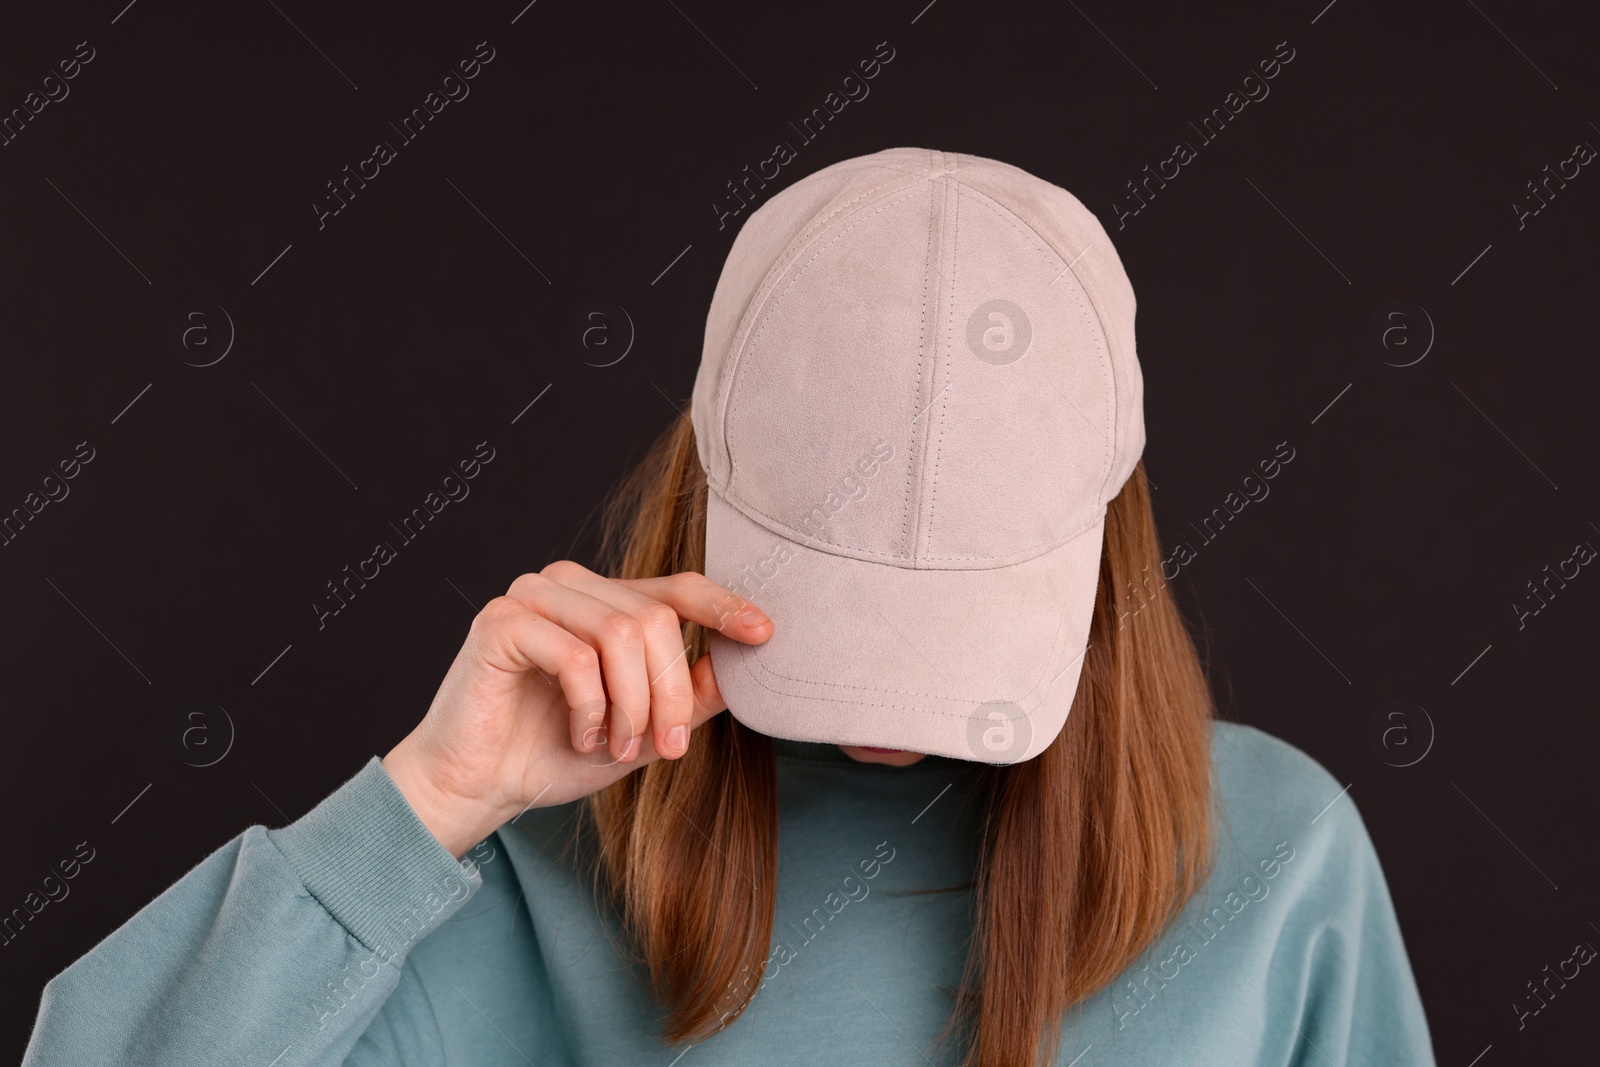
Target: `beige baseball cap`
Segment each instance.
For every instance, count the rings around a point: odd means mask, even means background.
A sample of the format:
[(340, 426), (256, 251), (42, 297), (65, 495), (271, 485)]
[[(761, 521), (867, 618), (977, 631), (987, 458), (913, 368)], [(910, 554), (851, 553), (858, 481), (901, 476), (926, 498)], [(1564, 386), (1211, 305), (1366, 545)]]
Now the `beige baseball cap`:
[(749, 215), (734, 241), (711, 302), (691, 412), (707, 477), (706, 574), (760, 606), (775, 622), (773, 637), (757, 647), (710, 635), (716, 679), (734, 717), (761, 733), (796, 740), (901, 749), (999, 765), (1028, 761), (1059, 736), (1076, 691), (1098, 582), (1105, 506), (1133, 472), (1145, 442), (1132, 287), (1101, 223), (1072, 193), (1008, 164), (965, 154), (899, 147), (836, 163), (796, 182)]

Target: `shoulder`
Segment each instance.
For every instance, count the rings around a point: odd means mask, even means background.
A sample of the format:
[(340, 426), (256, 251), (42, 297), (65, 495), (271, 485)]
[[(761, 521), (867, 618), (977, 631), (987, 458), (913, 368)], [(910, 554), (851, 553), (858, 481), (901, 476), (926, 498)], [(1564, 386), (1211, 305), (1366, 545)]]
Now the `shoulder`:
[(1346, 883), (1378, 869), (1376, 854), (1348, 783), (1335, 777), (1320, 762), (1297, 747), (1257, 728), (1237, 723), (1216, 722), (1212, 733), (1212, 758), (1219, 872), (1255, 868), (1263, 856), (1291, 854), (1300, 858), (1294, 865), (1303, 876), (1319, 871), (1341, 872), (1337, 880)]
[(1282, 949), (1309, 948), (1326, 930), (1341, 930), (1344, 936), (1380, 945), (1395, 933), (1383, 869), (1347, 781), (1334, 777), (1320, 762), (1293, 745), (1253, 727), (1219, 722), (1213, 730), (1214, 810), (1213, 866), (1199, 906), (1206, 910), (1215, 899), (1273, 894), (1275, 922), (1270, 937)]
[(1348, 797), (1342, 794), (1346, 787), (1318, 761), (1292, 744), (1250, 725), (1218, 721), (1213, 724), (1211, 757), (1217, 796), (1232, 817), (1249, 810), (1271, 816), (1273, 821), (1305, 825), (1333, 812), (1329, 805), (1337, 799), (1340, 806)]
[(1214, 848), (1208, 877), (1147, 958), (1102, 993), (1115, 1030), (1150, 1046), (1148, 1062), (1181, 1062), (1184, 1054), (1161, 1046), (1178, 1031), (1148, 1022), (1173, 1018), (1228, 1020), (1206, 1040), (1242, 1042), (1235, 1059), (1258, 1064), (1295, 1062), (1433, 1064), (1427, 1025), (1380, 865), (1348, 785), (1300, 748), (1251, 726), (1217, 721), (1212, 729)]

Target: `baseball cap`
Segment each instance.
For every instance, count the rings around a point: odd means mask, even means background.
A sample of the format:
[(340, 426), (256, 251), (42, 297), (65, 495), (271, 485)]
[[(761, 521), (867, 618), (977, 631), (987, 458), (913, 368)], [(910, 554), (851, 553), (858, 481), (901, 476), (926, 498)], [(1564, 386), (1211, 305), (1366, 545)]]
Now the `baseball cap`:
[(699, 459), (707, 475), (706, 574), (761, 607), (774, 620), (774, 636), (757, 647), (709, 634), (717, 683), (735, 718), (760, 733), (794, 740), (901, 749), (998, 765), (1031, 760), (1060, 734), (1077, 689), (1098, 581), (1105, 506), (1130, 476), (1143, 449), (1142, 379), (1135, 352), (1133, 291), (1103, 226), (1072, 193), (1009, 164), (962, 153), (897, 147), (833, 164), (793, 183), (750, 214), (734, 240), (711, 301), (691, 408)]

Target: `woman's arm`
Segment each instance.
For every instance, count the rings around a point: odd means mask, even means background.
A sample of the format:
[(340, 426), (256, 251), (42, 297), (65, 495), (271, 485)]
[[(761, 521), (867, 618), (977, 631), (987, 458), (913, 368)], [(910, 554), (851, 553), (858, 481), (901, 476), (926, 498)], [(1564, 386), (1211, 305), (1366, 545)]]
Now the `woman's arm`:
[[(409, 947), (450, 917), (482, 880), (473, 862), (457, 861), (421, 821), (375, 757), (344, 785), (292, 825), (273, 831), (254, 825), (211, 855), (47, 985), (23, 1067), (125, 1063), (186, 1065), (341, 1063), (398, 984)], [(401, 1065), (426, 1062), (397, 1050), (394, 1056), (364, 1062)]]
[[(609, 579), (562, 560), (537, 575), (524, 575), (479, 614), (422, 722), (381, 761), (376, 758), (308, 814), (282, 830), (252, 827), (213, 854), (47, 985), (23, 1067), (93, 1064), (237, 1064), (277, 1067), (306, 1064), (433, 1064), (440, 1040), (425, 994), (404, 966), (410, 948), (453, 914), (482, 879), (468, 855), (474, 844), (529, 807), (561, 804), (588, 794), (659, 758), (677, 758), (687, 749), (689, 731), (725, 709), (707, 656), (689, 664), (682, 639), (685, 619), (754, 645), (770, 637), (772, 622), (737, 595), (695, 573), (626, 581)], [(398, 987), (401, 995), (368, 1040), (361, 1039)]]

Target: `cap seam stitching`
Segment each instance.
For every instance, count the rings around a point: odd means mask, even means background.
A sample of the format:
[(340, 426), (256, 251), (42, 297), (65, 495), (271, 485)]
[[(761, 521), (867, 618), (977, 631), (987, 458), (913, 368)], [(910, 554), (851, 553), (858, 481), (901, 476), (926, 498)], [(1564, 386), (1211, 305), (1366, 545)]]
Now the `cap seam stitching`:
[[(952, 378), (953, 350), (953, 319), (959, 262), (959, 196), (956, 191), (957, 183), (952, 179), (947, 188), (947, 198), (955, 203), (950, 230), (951, 238), (950, 275), (948, 287), (945, 291), (947, 317), (944, 366), (946, 385), (938, 394), (940, 428), (930, 480), (930, 496), (926, 528), (921, 539), (924, 545), (931, 548), (937, 499), (937, 480), (942, 457), (946, 417), (949, 404), (948, 392)], [(939, 364), (936, 357), (935, 368)]]
[[(765, 512), (742, 498), (736, 500), (731, 494), (718, 491), (723, 500), (748, 517), (753, 512), (782, 529), (775, 529), (762, 523), (763, 528), (799, 547), (808, 547), (819, 541), (850, 553), (861, 553), (844, 557), (891, 566), (898, 566), (894, 558), (885, 553), (878, 553), (815, 536), (803, 542), (795, 539), (796, 532), (782, 520)], [(995, 562), (993, 567), (980, 569), (997, 570), (1025, 563), (1060, 548), (1088, 531), (1103, 515), (1103, 506), (1093, 517), (1058, 540), (1024, 556), (920, 556), (921, 562), (954, 561), (977, 561), (992, 562), (998, 559), (1006, 562)], [(942, 568), (901, 567), (910, 570)], [(827, 555), (841, 555), (830, 551)]]
[[(920, 427), (924, 448), (908, 447), (908, 476), (916, 469), (916, 512), (906, 555), (914, 562), (920, 558), (927, 543), (928, 525), (931, 520), (931, 495), (937, 471), (936, 463), (930, 468), (928, 461), (929, 446), (933, 436), (931, 407), (939, 401), (941, 394), (936, 390), (939, 365), (937, 333), (937, 317), (941, 298), (948, 304), (948, 281), (943, 268), (946, 250), (954, 234), (945, 209), (950, 185), (944, 181), (943, 152), (929, 149), (930, 189), (929, 231), (931, 245), (936, 213), (939, 226), (939, 262), (936, 269), (940, 284), (935, 291), (934, 321), (931, 327), (926, 326), (926, 297), (925, 293), (923, 344), (919, 356), (918, 390), (914, 420), (925, 414), (929, 417)], [(933, 394), (925, 406), (921, 399), (921, 362), (928, 359), (929, 392)]]
[[(930, 282), (934, 227), (931, 206), (934, 184), (930, 180), (928, 184), (930, 204), (925, 251), (924, 283), (919, 314), (919, 337), (917, 369), (913, 389), (913, 410), (920, 405), (922, 369), (928, 343), (927, 322), (927, 302)], [(916, 440), (918, 429), (914, 415), (911, 428), (911, 437), (907, 445), (906, 468), (906, 487), (902, 503), (902, 554), (915, 558), (915, 549), (910, 523), (910, 505), (914, 490), (914, 475), (916, 468)]]
[[(782, 752), (774, 752), (776, 759), (816, 765), (838, 767), (851, 770), (863, 769), (865, 773), (877, 773), (864, 769), (882, 766), (854, 759), (841, 752), (837, 759), (826, 756), (808, 756)], [(939, 770), (940, 766), (936, 764), (926, 764), (920, 760), (916, 763), (893, 769), (897, 772), (915, 769), (924, 771)], [(931, 758), (950, 759), (954, 758), (933, 754), (924, 754)], [(838, 743), (828, 742), (802, 742), (810, 744), (829, 744), (838, 747)], [(961, 763), (975, 763), (978, 761), (957, 760)], [(950, 773), (947, 767), (944, 773)]]

